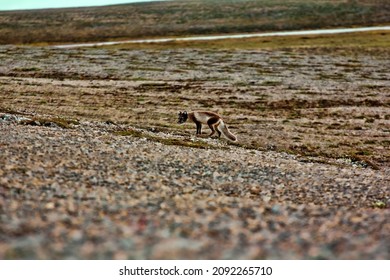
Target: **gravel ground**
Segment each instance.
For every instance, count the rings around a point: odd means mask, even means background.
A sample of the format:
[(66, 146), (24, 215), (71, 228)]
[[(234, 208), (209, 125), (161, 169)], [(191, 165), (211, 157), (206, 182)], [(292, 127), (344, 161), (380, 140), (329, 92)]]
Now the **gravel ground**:
[[(119, 136), (114, 131), (132, 128), (103, 122), (81, 122), (65, 129), (54, 124), (30, 125), (20, 115), (0, 114), (0, 259), (262, 259), (390, 259), (390, 169), (386, 167), (376, 170), (341, 161), (334, 164), (314, 163), (293, 155), (272, 151), (259, 151), (233, 146), (226, 142), (213, 139), (198, 139), (210, 147), (205, 149), (190, 148), (179, 145), (166, 145), (147, 137)], [(147, 135), (166, 139), (187, 137), (168, 133), (143, 131)]]

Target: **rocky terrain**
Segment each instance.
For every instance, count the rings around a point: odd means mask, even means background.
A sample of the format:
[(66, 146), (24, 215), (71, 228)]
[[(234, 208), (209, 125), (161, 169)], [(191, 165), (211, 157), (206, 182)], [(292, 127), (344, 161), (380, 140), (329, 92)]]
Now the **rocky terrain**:
[[(316, 49), (264, 50), (227, 50), (175, 49), (160, 50), (94, 49), (61, 50), (52, 48), (1, 46), (0, 54), (0, 259), (328, 259), (390, 259), (390, 164), (389, 57), (386, 51), (333, 51)], [(220, 112), (239, 142), (195, 136), (194, 124), (177, 125), (176, 118), (178, 110), (205, 109)]]

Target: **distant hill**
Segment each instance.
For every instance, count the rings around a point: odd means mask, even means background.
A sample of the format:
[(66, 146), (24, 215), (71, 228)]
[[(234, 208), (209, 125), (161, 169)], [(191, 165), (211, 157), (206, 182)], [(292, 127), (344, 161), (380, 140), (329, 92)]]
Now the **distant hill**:
[(294, 0), (255, 0), (188, 0), (186, 1), (169, 1), (120, 5), (100, 7), (14, 11), (0, 12), (0, 44), (10, 44), (76, 42), (88, 42), (136, 38), (191, 35), (272, 31), (279, 30), (293, 30), (334, 27), (365, 26), (390, 23), (390, 2), (386, 0), (371, 1), (367, 0)]

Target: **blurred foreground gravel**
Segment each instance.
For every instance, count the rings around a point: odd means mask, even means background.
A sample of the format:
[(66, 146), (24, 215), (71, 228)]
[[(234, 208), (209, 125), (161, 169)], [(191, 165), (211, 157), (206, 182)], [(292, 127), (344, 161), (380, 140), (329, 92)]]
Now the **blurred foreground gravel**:
[[(0, 120), (0, 259), (263, 259), (390, 259), (390, 168), (374, 170), (345, 162), (330, 164), (312, 163), (288, 154), (243, 149), (218, 140), (204, 139), (217, 149), (200, 149), (164, 144), (143, 138), (114, 135), (115, 125), (95, 122), (82, 122), (70, 129), (19, 124), (17, 116), (3, 116)], [(162, 134), (158, 137), (182, 137)]]

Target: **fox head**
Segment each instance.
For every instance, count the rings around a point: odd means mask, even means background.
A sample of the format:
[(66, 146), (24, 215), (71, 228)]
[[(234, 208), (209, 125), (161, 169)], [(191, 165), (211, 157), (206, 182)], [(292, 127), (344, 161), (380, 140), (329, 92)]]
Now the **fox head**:
[(186, 111), (182, 112), (180, 111), (178, 115), (178, 123), (181, 123), (179, 124), (186, 122), (188, 118), (188, 113)]

